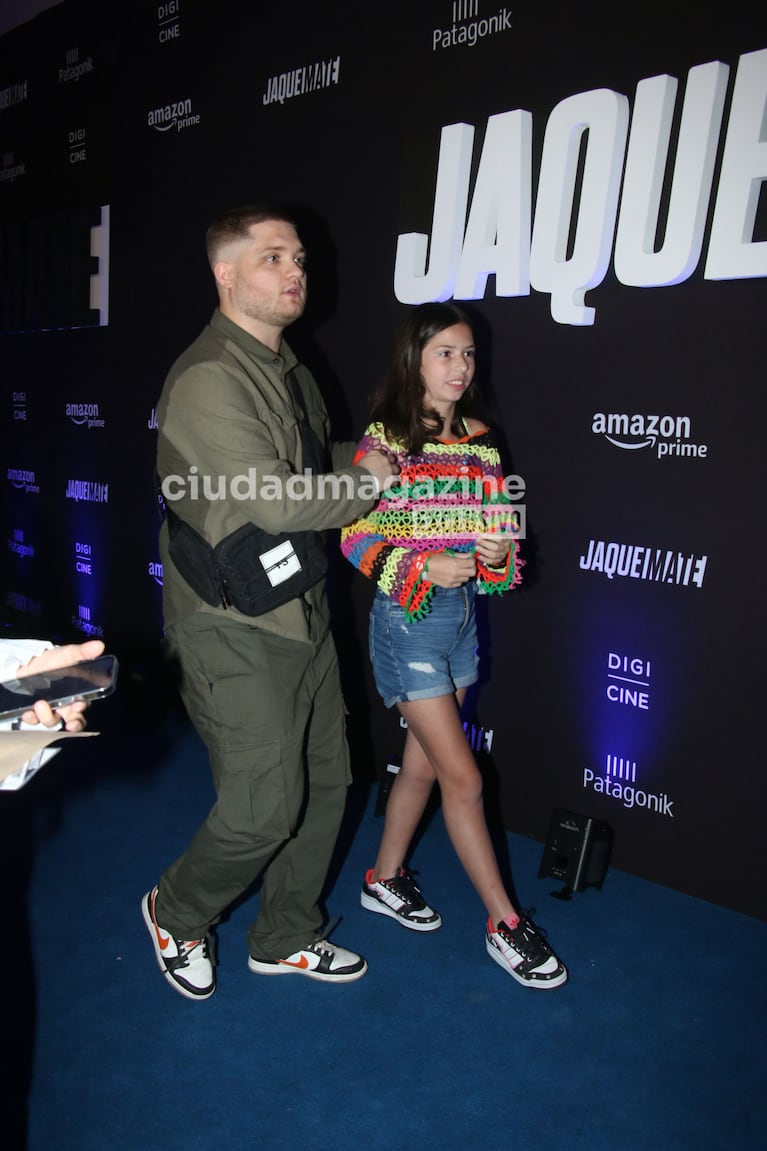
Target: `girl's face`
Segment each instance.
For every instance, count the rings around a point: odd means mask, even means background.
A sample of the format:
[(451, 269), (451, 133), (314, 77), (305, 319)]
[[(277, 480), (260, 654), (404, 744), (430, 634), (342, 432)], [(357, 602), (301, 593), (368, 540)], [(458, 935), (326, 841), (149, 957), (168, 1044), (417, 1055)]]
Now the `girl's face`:
[(451, 410), (464, 393), (473, 379), (475, 368), (475, 349), (472, 331), (467, 324), (460, 323), (440, 331), (424, 345), (421, 361), (421, 375), (427, 403), (441, 414)]

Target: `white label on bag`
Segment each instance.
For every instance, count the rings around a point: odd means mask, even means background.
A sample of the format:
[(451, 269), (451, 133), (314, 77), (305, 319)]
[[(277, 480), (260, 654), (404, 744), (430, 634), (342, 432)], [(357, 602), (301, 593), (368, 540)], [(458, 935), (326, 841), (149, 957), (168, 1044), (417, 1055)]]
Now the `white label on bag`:
[(272, 587), (277, 586), (301, 570), (301, 564), (290, 540), (288, 540), (262, 554), (259, 557)]

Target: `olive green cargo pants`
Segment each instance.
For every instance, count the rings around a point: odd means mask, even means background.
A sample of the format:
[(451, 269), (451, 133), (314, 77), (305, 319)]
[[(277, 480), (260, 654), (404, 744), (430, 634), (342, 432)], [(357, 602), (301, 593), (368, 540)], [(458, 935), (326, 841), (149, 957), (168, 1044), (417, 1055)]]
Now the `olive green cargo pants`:
[(178, 939), (202, 938), (228, 907), (262, 874), (257, 918), (248, 931), (249, 954), (265, 959), (282, 959), (322, 936), (323, 917), (318, 904), (343, 814), (350, 772), (343, 700), (335, 645), (327, 633), (315, 643), (296, 642), (238, 622), (200, 613), (167, 629), (169, 648), (180, 664), (182, 700), (209, 753), (217, 800), (187, 850), (162, 874), (156, 908), (158, 923)]

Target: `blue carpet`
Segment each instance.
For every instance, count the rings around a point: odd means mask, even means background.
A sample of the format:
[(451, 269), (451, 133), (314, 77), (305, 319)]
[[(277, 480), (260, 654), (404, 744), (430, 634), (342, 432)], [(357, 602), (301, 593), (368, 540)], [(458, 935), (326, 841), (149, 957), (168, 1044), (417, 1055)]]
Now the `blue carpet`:
[(23, 1025), (34, 1030), (28, 1093), (28, 1151), (163, 1151), (344, 1146), (367, 1151), (529, 1146), (566, 1151), (756, 1151), (767, 1146), (767, 997), (761, 963), (767, 925), (614, 870), (599, 891), (591, 887), (565, 902), (549, 897), (557, 883), (536, 878), (543, 845), (512, 833), (505, 836), (518, 892), (571, 970), (568, 986), (549, 994), (519, 988), (484, 952), (484, 912), (452, 852), (438, 811), (411, 860), (445, 925), (433, 935), (410, 932), (359, 907), (360, 878), (373, 859), (381, 826), (369, 784), (355, 783), (328, 904), (330, 914), (343, 916), (333, 938), (365, 953), (371, 971), (358, 983), (332, 987), (296, 977), (264, 978), (247, 971), (245, 933), (256, 897), (237, 906), (219, 929), (218, 993), (206, 1003), (190, 1003), (169, 989), (156, 964), (139, 910), (140, 898), (190, 838), (211, 800), (205, 753), (187, 723), (175, 713), (156, 726), (108, 735), (62, 753), (22, 794), (4, 798), (0, 814), (21, 873), (26, 852), (26, 923), (17, 901), (18, 967), (6, 1016), (23, 1051)]

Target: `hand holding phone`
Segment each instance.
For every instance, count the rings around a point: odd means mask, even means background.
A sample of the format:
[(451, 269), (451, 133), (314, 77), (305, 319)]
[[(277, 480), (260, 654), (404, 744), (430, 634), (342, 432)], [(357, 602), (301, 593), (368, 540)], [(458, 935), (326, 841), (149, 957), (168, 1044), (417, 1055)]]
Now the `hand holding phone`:
[[(55, 721), (54, 710), (60, 714), (69, 710), (72, 714), (61, 718), (76, 720), (88, 702), (106, 696), (115, 690), (119, 662), (113, 655), (103, 655), (63, 667), (47, 667), (43, 670), (37, 670), (40, 664), (55, 662), (57, 658), (67, 658), (57, 649), (52, 649), (35, 658), (35, 671), (30, 674), (21, 673), (17, 679), (0, 684), (0, 721), (22, 717), (29, 722), (48, 722), (48, 713)], [(78, 728), (84, 725), (80, 722), (73, 725)], [(41, 709), (35, 705), (48, 705)]]

